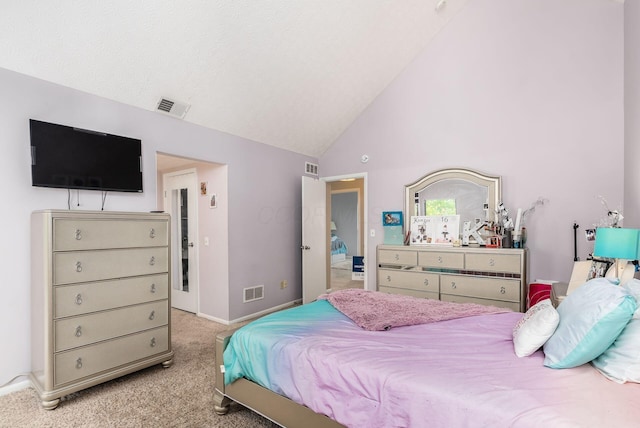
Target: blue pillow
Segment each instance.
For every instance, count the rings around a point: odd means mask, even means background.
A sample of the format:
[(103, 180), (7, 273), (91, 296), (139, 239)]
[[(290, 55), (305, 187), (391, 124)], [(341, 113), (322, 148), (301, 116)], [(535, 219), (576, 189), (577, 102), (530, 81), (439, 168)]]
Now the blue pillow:
[(587, 363), (602, 354), (617, 338), (631, 319), (637, 307), (636, 299), (625, 289), (608, 281), (604, 278), (597, 278), (589, 281), (568, 295), (557, 308), (561, 320), (556, 330), (549, 340), (545, 343), (543, 348), (545, 355), (544, 366), (557, 369), (574, 367)]
[[(631, 382), (640, 383), (640, 309), (637, 309), (633, 317), (611, 347), (607, 349), (604, 353), (592, 361), (593, 366), (609, 379), (615, 382), (620, 383)], [(626, 288), (636, 299), (636, 301), (640, 301), (640, 280), (636, 279), (632, 279), (622, 287)]]

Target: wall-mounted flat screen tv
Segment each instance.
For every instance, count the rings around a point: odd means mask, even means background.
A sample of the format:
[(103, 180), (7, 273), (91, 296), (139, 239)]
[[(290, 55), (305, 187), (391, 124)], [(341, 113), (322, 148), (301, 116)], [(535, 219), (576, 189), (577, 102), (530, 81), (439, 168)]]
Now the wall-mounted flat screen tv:
[(43, 187), (130, 192), (142, 192), (142, 173), (141, 140), (92, 131), (30, 119), (30, 137), (32, 164), (32, 186)]

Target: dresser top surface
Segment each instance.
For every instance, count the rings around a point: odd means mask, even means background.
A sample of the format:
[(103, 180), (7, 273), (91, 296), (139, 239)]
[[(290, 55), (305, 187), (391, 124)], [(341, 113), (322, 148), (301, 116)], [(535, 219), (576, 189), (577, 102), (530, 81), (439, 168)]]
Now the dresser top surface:
[(77, 217), (121, 218), (129, 218), (133, 217), (140, 218), (168, 218), (170, 214), (163, 212), (138, 212), (116, 211), (102, 211), (80, 210), (48, 209), (46, 210), (41, 210), (33, 211), (31, 215), (57, 217), (72, 217), (79, 218)]
[(491, 248), (476, 246), (462, 246), (458, 247), (441, 245), (408, 246), (384, 245), (378, 245), (377, 250), (406, 251), (421, 251), (444, 252), (480, 253), (487, 254), (522, 254), (527, 252), (527, 249), (515, 248)]

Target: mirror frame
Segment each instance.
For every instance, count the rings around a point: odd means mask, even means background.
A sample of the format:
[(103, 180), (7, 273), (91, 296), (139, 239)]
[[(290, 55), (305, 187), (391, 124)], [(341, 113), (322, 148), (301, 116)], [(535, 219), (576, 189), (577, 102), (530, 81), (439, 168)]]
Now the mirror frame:
[(487, 175), (470, 169), (460, 168), (453, 168), (451, 169), (443, 169), (427, 174), (415, 182), (405, 186), (405, 218), (408, 223), (413, 213), (413, 200), (415, 193), (419, 193), (427, 187), (442, 180), (455, 179), (468, 181), (481, 186), (487, 187), (488, 191), (488, 212), (494, 214), (488, 217), (494, 222), (496, 210), (501, 201), (501, 177), (497, 176)]

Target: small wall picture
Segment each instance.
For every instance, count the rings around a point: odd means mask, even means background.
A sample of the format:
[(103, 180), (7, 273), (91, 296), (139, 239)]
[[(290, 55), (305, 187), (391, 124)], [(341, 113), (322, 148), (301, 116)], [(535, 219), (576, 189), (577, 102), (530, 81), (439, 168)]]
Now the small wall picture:
[(403, 215), (402, 211), (384, 211), (383, 214), (383, 226), (403, 226)]
[(211, 196), (210, 203), (210, 209), (217, 208), (217, 196), (216, 194), (212, 194)]
[(589, 229), (585, 230), (585, 237), (586, 241), (595, 241), (595, 233), (596, 235), (595, 229)]
[(207, 192), (208, 182), (201, 182), (200, 185), (200, 192), (201, 196), (206, 196), (207, 194)]

